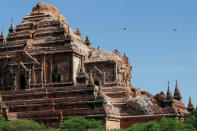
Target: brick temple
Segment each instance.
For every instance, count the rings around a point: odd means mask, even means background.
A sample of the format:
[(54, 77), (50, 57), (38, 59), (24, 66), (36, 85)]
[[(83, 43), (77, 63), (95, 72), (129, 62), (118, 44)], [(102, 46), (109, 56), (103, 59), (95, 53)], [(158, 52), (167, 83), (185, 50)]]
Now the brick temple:
[(169, 82), (167, 93), (161, 92), (155, 96), (145, 91), (140, 91), (138, 88), (132, 87), (131, 76), (132, 67), (129, 62), (127, 55), (121, 56), (118, 50), (109, 51), (99, 48), (95, 48), (91, 46), (91, 42), (87, 35), (85, 40), (83, 40), (79, 28), (75, 31), (70, 28), (65, 18), (61, 15), (59, 10), (52, 5), (44, 3), (39, 3), (33, 7), (31, 12), (24, 17), (22, 23), (14, 27), (12, 22), (7, 38), (2, 30), (0, 38), (0, 100), (1, 114), (8, 120), (17, 119), (23, 119), (34, 120), (44, 124), (48, 127), (58, 127), (64, 119), (74, 116), (83, 116), (89, 119), (93, 118), (102, 121), (103, 125), (106, 129), (121, 128), (126, 128), (135, 123), (142, 123), (154, 120), (159, 120), (163, 117), (176, 117), (182, 120), (184, 115), (194, 110), (192, 102), (190, 97), (188, 108), (183, 104), (177, 81), (176, 83), (174, 95), (170, 92)]

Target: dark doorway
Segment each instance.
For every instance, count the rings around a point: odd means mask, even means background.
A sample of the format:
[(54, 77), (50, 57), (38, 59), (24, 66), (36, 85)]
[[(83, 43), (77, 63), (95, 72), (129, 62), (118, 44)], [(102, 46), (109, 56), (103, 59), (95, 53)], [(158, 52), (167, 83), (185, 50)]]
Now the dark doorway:
[(25, 89), (26, 87), (26, 82), (25, 77), (22, 73), (20, 76), (20, 89)]
[(16, 75), (16, 87), (18, 90), (22, 89), (26, 89), (26, 80), (24, 74), (20, 72), (17, 72)]
[(94, 81), (94, 84), (97, 86), (99, 86), (99, 82), (98, 81)]

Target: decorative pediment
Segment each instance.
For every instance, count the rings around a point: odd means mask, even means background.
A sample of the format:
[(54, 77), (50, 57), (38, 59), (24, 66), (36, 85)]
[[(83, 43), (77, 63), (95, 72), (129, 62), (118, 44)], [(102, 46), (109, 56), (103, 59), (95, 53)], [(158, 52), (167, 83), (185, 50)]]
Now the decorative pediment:
[(30, 74), (29, 69), (27, 69), (25, 65), (23, 64), (25, 63), (20, 62), (18, 65), (18, 70), (22, 71), (23, 72), (25, 76), (29, 76), (29, 72)]
[(3, 72), (8, 72), (12, 74), (16, 74), (17, 71), (19, 71), (23, 73), (24, 73), (25, 76), (29, 76), (30, 71), (25, 65), (23, 62), (19, 62), (19, 63), (12, 64), (8, 64), (8, 67), (7, 65)]
[(25, 51), (24, 51), (17, 53), (17, 54), (14, 59), (14, 62), (17, 63), (23, 62), (24, 63), (33, 63), (37, 65), (41, 65), (40, 64), (36, 59), (36, 58), (33, 57)]

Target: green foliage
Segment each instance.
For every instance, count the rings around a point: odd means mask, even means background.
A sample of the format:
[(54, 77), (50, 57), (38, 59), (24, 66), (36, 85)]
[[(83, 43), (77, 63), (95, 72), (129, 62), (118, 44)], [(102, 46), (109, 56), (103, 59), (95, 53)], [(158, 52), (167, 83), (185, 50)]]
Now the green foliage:
[(130, 131), (144, 131), (145, 129), (145, 124), (135, 124), (126, 130)]
[(100, 122), (95, 120), (88, 120), (83, 117), (73, 117), (69, 119), (64, 121), (63, 122), (60, 128), (61, 131), (100, 131), (104, 130)]
[(127, 131), (160, 131), (160, 128), (157, 122), (156, 121), (152, 121), (144, 124), (135, 124), (126, 130)]
[(185, 114), (185, 118), (189, 118), (189, 117), (193, 116), (197, 118), (197, 110), (193, 110), (192, 112), (186, 115)]
[(146, 124), (145, 125), (145, 130), (148, 131), (160, 131), (160, 128), (157, 122), (155, 121), (151, 121), (153, 122), (150, 122)]
[(195, 110), (190, 113), (190, 114), (185, 116), (185, 121), (183, 122), (189, 126), (191, 126), (197, 130), (197, 110)]
[(111, 129), (113, 130), (109, 130), (112, 131), (127, 131), (124, 129)]
[(48, 131), (60, 131), (60, 129), (53, 128), (49, 128), (49, 129), (46, 130)]
[(3, 116), (1, 114), (0, 117), (0, 130), (4, 130), (4, 129), (6, 122)]
[(197, 129), (197, 117), (191, 116), (189, 118), (185, 119), (185, 123), (192, 126), (193, 127)]
[[(45, 127), (34, 121), (28, 120), (17, 120), (5, 121), (5, 120), (1, 114), (0, 117), (0, 131), (104, 131), (103, 127), (100, 121), (92, 120), (88, 120), (83, 117), (73, 117), (63, 121), (62, 125), (58, 129), (52, 128), (46, 129)], [(130, 127), (131, 128), (123, 129), (119, 129), (109, 130), (112, 131), (197, 131), (197, 111), (195, 111), (190, 114), (185, 116), (185, 120), (184, 122), (177, 120), (179, 119), (167, 118), (162, 118), (159, 122), (153, 121), (147, 123), (141, 124), (135, 124)]]
[(36, 122), (31, 120), (10, 120), (12, 121), (7, 121), (4, 128), (4, 131), (43, 131), (46, 129), (44, 128), (46, 127), (42, 126)]
[(161, 122), (152, 121), (147, 123), (141, 124), (135, 124), (130, 127), (130, 128), (124, 130), (127, 131), (195, 131), (195, 127), (194, 129), (193, 126), (189, 123), (190, 124), (182, 122), (177, 119), (169, 118), (163, 118), (159, 121)]
[(194, 128), (189, 125), (185, 124), (185, 123), (180, 121), (177, 119), (170, 118), (172, 119), (168, 118), (162, 118), (159, 123), (160, 127), (160, 130), (163, 131), (190, 131), (194, 129)]

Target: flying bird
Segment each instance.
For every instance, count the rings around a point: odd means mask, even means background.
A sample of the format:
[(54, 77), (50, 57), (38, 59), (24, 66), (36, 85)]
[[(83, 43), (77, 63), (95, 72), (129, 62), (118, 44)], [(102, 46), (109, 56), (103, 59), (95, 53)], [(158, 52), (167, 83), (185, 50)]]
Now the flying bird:
[(174, 29), (172, 30), (176, 32), (176, 29)]

